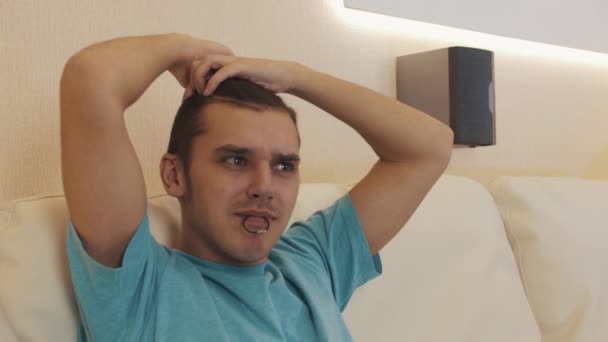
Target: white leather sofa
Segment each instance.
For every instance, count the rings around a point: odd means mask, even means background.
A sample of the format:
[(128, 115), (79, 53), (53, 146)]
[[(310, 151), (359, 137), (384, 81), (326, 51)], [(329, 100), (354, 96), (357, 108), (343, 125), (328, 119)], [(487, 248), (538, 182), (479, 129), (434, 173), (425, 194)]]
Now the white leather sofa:
[[(465, 177), (443, 175), (402, 231), (381, 253), (384, 271), (383, 275), (358, 290), (343, 314), (356, 341), (462, 341), (523, 342), (608, 341), (608, 190), (608, 182), (560, 178), (504, 177), (496, 179), (488, 187)], [(76, 313), (65, 253), (65, 232), (68, 215), (63, 196), (57, 195), (22, 199), (0, 205), (0, 341), (76, 341)], [(152, 232), (159, 242), (171, 246), (180, 225), (179, 206), (176, 199), (160, 194), (149, 196), (149, 209)], [(340, 184), (302, 184), (292, 220), (304, 218), (316, 210), (327, 206), (349, 189)]]

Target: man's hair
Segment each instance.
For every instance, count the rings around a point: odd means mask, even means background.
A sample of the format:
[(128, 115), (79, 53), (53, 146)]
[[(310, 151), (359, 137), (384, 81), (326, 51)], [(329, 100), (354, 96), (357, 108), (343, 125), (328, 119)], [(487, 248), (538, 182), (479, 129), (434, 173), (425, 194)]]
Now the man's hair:
[[(250, 81), (236, 78), (230, 78), (225, 80), (219, 85), (211, 96), (203, 96), (196, 92), (183, 101), (176, 114), (171, 131), (167, 153), (176, 155), (183, 163), (188, 184), (190, 188), (189, 171), (192, 154), (192, 144), (195, 137), (206, 132), (204, 116), (204, 109), (211, 103), (223, 102), (256, 110), (274, 109), (286, 112), (297, 127), (296, 112), (288, 106), (284, 102), (278, 95)], [(300, 140), (298, 133), (298, 141)]]

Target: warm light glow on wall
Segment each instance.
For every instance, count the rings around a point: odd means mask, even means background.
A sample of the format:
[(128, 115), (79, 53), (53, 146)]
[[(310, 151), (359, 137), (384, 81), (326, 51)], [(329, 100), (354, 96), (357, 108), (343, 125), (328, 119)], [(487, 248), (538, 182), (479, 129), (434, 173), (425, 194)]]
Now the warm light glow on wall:
[(591, 64), (599, 66), (608, 67), (608, 54), (599, 53), (516, 39), (426, 23), (357, 10), (344, 7), (344, 0), (329, 0), (337, 15), (345, 24), (354, 28), (361, 28), (382, 34), (417, 40), (423, 39), (451, 46), (459, 45), (491, 50), (495, 52), (502, 51), (509, 54), (530, 56), (576, 63)]

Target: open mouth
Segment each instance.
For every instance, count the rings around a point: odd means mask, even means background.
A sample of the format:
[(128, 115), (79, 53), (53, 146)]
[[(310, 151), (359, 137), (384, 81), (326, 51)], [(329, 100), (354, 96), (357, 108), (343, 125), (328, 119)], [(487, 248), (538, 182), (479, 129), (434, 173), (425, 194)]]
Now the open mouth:
[(242, 227), (248, 232), (252, 234), (262, 234), (268, 232), (270, 226), (270, 222), (268, 218), (263, 216), (243, 215), (241, 223)]

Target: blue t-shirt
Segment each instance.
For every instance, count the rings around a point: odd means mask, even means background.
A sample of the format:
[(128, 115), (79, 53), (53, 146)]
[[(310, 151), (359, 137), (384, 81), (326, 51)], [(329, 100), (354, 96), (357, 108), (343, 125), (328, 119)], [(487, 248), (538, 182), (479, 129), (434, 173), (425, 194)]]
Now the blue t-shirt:
[(67, 240), (68, 255), (79, 312), (79, 341), (127, 342), (142, 341), (264, 341), (352, 341), (341, 315), (355, 289), (383, 272), (379, 254), (372, 257), (349, 195), (346, 194), (327, 209), (315, 213), (305, 221), (292, 224), (272, 249), (267, 263), (254, 266), (233, 266), (207, 261), (157, 243), (150, 234), (147, 208), (142, 221), (127, 247), (121, 267), (114, 269), (103, 266), (87, 254), (70, 219)]

